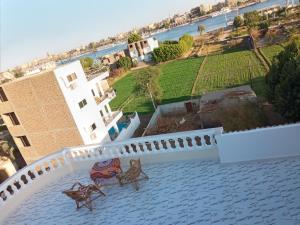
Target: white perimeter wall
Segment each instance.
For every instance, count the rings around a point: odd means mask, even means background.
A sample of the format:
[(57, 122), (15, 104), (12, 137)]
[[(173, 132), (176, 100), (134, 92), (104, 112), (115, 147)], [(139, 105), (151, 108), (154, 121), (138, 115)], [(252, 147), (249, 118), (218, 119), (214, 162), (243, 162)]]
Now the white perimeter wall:
[(235, 132), (226, 134), (216, 135), (217, 144), (220, 158), (220, 161), (225, 163), (230, 162), (246, 161), (255, 160), (275, 158), (285, 157), (292, 156), (300, 156), (300, 123), (296, 124), (286, 125), (281, 126), (265, 128), (258, 129), (240, 132)]
[(140, 125), (140, 121), (139, 117), (137, 113), (136, 112), (134, 118), (129, 119), (131, 120), (129, 126), (127, 128), (123, 128), (121, 132), (116, 139), (116, 141), (121, 141), (126, 140), (131, 138), (136, 130), (139, 126)]

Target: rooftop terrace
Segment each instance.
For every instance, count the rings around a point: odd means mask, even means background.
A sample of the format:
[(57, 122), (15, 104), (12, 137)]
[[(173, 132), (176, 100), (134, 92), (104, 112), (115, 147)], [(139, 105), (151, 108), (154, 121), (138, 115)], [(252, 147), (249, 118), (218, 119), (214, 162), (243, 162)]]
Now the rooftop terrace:
[[(0, 186), (2, 193), (0, 204), (2, 215), (0, 219), (0, 224), (215, 224), (289, 224), (293, 225), (300, 224), (300, 159), (299, 148), (295, 145), (300, 124), (292, 125), (227, 134), (222, 134), (221, 128), (185, 132), (137, 138), (105, 145), (95, 145), (66, 149), (42, 159), (24, 169)], [(86, 184), (92, 183), (89, 177), (89, 169), (94, 162), (116, 157), (121, 158), (123, 168), (128, 165), (128, 160), (132, 158), (141, 158), (144, 172), (150, 177), (149, 181), (140, 181), (140, 190), (136, 191), (130, 184), (123, 187), (115, 186), (103, 190), (107, 195), (96, 200), (92, 212), (84, 208), (76, 211), (75, 203), (61, 192), (68, 189), (77, 181)], [(18, 181), (21, 187), (14, 187), (14, 181)], [(229, 149), (228, 145), (235, 139), (241, 142), (236, 141)], [(272, 143), (268, 137), (270, 133), (273, 138)], [(248, 150), (244, 154), (240, 154), (242, 150)], [(244, 156), (253, 161), (245, 161)], [(247, 149), (256, 146), (251, 152)], [(271, 143), (265, 147), (263, 143)], [(231, 162), (236, 163), (222, 163), (222, 161)], [(32, 179), (32, 172), (36, 177)]]
[(74, 202), (64, 196), (61, 191), (68, 189), (73, 182), (77, 180), (87, 184), (91, 182), (86, 169), (65, 176), (53, 182), (35, 193), (14, 211), (4, 224), (119, 224), (249, 224), (294, 224), (300, 224), (300, 158), (289, 158), (276, 160), (231, 164), (221, 164), (216, 161), (201, 161), (197, 160), (154, 164), (145, 166), (144, 170), (151, 179), (141, 182), (140, 190), (136, 192), (131, 185), (121, 187), (115, 186), (104, 190), (107, 196), (96, 200), (93, 212), (83, 208), (76, 213)]

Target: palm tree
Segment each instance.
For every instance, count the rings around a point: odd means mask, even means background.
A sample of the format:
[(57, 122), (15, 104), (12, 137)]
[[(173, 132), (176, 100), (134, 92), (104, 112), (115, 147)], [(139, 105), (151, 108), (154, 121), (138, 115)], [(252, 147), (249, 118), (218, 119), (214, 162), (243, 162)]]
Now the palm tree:
[(204, 25), (203, 26), (202, 24), (198, 26), (198, 31), (200, 34), (200, 36), (204, 33), (205, 29), (206, 29)]

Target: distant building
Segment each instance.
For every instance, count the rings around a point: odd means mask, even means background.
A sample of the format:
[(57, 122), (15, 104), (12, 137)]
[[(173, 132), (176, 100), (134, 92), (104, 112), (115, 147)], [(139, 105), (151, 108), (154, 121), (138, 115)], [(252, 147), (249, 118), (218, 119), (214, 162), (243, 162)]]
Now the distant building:
[(55, 68), (56, 67), (56, 63), (54, 61), (50, 61), (50, 62), (45, 63), (31, 68), (27, 70), (26, 70), (24, 75), (26, 76), (27, 75), (31, 75), (39, 73), (46, 70), (50, 70)]
[(121, 134), (118, 125), (119, 121), (123, 115), (121, 111), (112, 111), (109, 105), (110, 101), (116, 96), (115, 92), (109, 86), (106, 79), (109, 75), (108, 72), (92, 74), (88, 76), (85, 74), (79, 61), (68, 64), (37, 74), (20, 78), (0, 86), (0, 113), (8, 129), (23, 157), (28, 164), (59, 149), (69, 146), (84, 145), (103, 142), (109, 142), (115, 139), (117, 134)]
[(212, 5), (210, 4), (201, 4), (200, 7), (200, 11), (204, 12), (205, 13), (206, 13), (212, 9)]
[(231, 7), (233, 7), (237, 6), (238, 0), (225, 0), (225, 5)]
[(159, 47), (158, 41), (154, 38), (149, 38), (143, 40), (128, 44), (128, 53), (130, 57), (131, 57), (133, 61), (141, 62), (142, 61), (148, 62), (152, 60), (151, 55), (154, 49)]
[(117, 61), (121, 58), (126, 56), (124, 51), (120, 51), (120, 52), (115, 53), (101, 57), (101, 63), (108, 66), (112, 69), (116, 68), (117, 66)]
[(174, 23), (175, 26), (185, 24), (187, 22), (187, 18), (186, 15), (177, 15), (179, 16), (175, 16), (173, 19)]

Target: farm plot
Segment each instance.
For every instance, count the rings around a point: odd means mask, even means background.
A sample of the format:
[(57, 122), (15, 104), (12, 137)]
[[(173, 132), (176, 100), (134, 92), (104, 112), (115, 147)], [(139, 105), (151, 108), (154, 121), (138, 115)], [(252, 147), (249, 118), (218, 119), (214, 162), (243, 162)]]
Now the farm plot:
[(266, 46), (268, 47), (261, 48), (262, 53), (263, 53), (270, 63), (272, 62), (274, 56), (278, 55), (283, 49), (283, 47), (279, 45), (273, 45), (271, 46)]
[(161, 73), (159, 79), (159, 84), (162, 91), (162, 96), (161, 100), (162, 104), (174, 102), (181, 101), (191, 98), (191, 92), (193, 85), (198, 73), (199, 68), (202, 63), (204, 58), (200, 57), (201, 58), (192, 58), (181, 60), (177, 60), (160, 66)]
[(207, 60), (200, 74), (200, 78), (196, 84), (196, 95), (201, 95), (207, 92), (241, 85), (249, 84), (251, 79), (254, 80), (265, 75), (266, 71), (265, 69), (253, 52), (248, 50), (234, 52), (208, 56)]

